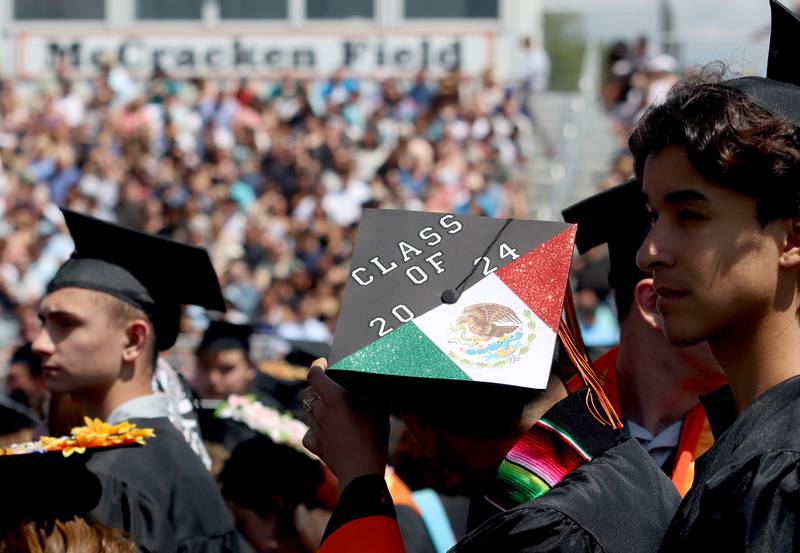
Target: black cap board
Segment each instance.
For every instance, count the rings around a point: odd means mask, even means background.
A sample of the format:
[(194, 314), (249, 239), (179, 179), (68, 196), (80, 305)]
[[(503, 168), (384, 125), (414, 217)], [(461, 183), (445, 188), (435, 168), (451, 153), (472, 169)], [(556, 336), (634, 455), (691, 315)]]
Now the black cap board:
[(722, 84), (740, 91), (754, 103), (776, 116), (784, 119), (800, 127), (800, 71), (797, 61), (798, 46), (800, 45), (800, 20), (791, 10), (775, 0), (770, 0), (772, 24), (771, 29), (768, 64), (766, 78), (749, 76), (726, 81)]
[(330, 345), (324, 342), (311, 341), (307, 340), (289, 340), (290, 349), (285, 358), (287, 363), (304, 367), (309, 367), (317, 358), (326, 358), (329, 356), (331, 349)]
[(352, 388), (360, 374), (364, 380), (409, 378), (491, 383), (534, 389), (546, 388), (553, 357), (574, 244), (575, 226), (563, 223), (504, 219), (437, 213), (367, 209), (361, 220), (332, 348), (330, 374)]
[(68, 228), (76, 246), (72, 256), (59, 270), (48, 286), (47, 294), (63, 288), (75, 287), (93, 290), (111, 295), (144, 311), (154, 326), (158, 348), (161, 352), (174, 344), (179, 331), (181, 305), (192, 304), (224, 312), (225, 304), (216, 275), (207, 252), (202, 249), (130, 229), (62, 208)]
[(206, 330), (198, 347), (198, 351), (221, 351), (235, 349), (239, 349), (249, 352), (250, 348), (250, 336), (253, 330), (251, 325), (237, 324), (221, 320), (212, 320)]
[(563, 210), (562, 214), (566, 222), (578, 224), (576, 243), (579, 253), (584, 254), (589, 250), (604, 243), (608, 244), (611, 268), (609, 276), (609, 284), (615, 289), (634, 285), (647, 275), (638, 268), (636, 261), (637, 252), (650, 228), (650, 216), (643, 197), (640, 182), (631, 180), (589, 197)]
[(56, 519), (67, 521), (76, 516), (87, 516), (100, 500), (102, 489), (99, 479), (87, 469), (86, 463), (90, 456), (88, 452), (83, 454), (76, 454), (66, 457), (60, 452), (33, 453), (14, 455), (0, 455), (0, 486), (3, 490), (4, 501), (0, 507), (0, 530), (14, 528), (18, 523), (30, 521), (51, 522)]

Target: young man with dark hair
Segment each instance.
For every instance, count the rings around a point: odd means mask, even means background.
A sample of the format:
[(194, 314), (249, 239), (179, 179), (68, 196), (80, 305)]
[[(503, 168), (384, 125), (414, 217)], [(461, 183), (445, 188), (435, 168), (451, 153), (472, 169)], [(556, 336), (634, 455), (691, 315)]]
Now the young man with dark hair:
[(661, 551), (798, 551), (800, 439), (795, 427), (800, 417), (800, 322), (800, 290), (800, 88), (795, 55), (800, 21), (784, 7), (772, 1), (773, 25), (767, 78), (748, 77), (725, 81), (717, 74), (705, 72), (676, 86), (662, 105), (650, 109), (640, 120), (630, 141), (645, 196), (653, 214), (653, 226), (639, 252), (639, 266), (652, 273), (666, 336), (673, 344), (688, 345), (707, 340), (731, 385), (708, 398), (707, 410), (718, 441), (697, 464), (695, 483), (672, 522)]
[(671, 479), (682, 496), (690, 489), (694, 473), (694, 463), (714, 442), (700, 397), (725, 384), (721, 370), (705, 342), (686, 347), (675, 347), (664, 338), (661, 318), (656, 307), (656, 296), (652, 279), (636, 266), (636, 254), (650, 227), (650, 217), (641, 193), (641, 184), (632, 180), (592, 196), (564, 210), (565, 221), (578, 224), (576, 243), (579, 253), (607, 242), (610, 268), (608, 276), (609, 286), (613, 291), (620, 327), (620, 344), (592, 363), (602, 380), (604, 390), (624, 421), (628, 432), (643, 445), (655, 462)]
[(103, 523), (129, 532), (141, 551), (238, 551), (240, 537), (210, 474), (168, 418), (167, 398), (153, 393), (152, 380), (157, 353), (174, 345), (178, 332), (182, 303), (193, 303), (224, 310), (220, 288), (205, 251), (134, 231), (64, 210), (65, 219), (77, 249), (51, 281), (39, 307), (42, 328), (33, 343), (33, 351), (41, 357), (48, 390), (69, 393), (79, 402), (87, 416), (115, 425), (127, 420), (155, 430), (156, 437), (145, 447), (129, 450), (96, 451), (87, 465), (102, 483), (102, 497), (92, 514)]

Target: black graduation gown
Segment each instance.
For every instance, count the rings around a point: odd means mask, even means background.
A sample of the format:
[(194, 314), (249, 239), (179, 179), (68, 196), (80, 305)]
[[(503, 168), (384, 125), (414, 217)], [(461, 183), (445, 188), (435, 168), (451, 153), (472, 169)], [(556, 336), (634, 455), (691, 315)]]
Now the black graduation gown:
[(640, 553), (655, 552), (681, 499), (674, 486), (635, 439), (622, 432), (602, 427), (585, 410), (585, 390), (572, 395), (552, 408), (544, 417), (565, 429), (592, 453), (592, 460), (569, 473), (554, 487), (538, 498), (495, 515), (467, 535), (450, 551), (454, 553), (473, 553), (489, 551), (530, 553), (571, 552)]
[(100, 522), (129, 532), (142, 553), (193, 552), (233, 552), (250, 550), (235, 530), (233, 520), (210, 473), (167, 418), (132, 418), (131, 423), (154, 429), (156, 437), (148, 440), (144, 447), (115, 449), (95, 452), (88, 463), (88, 469), (98, 476), (103, 488), (101, 500), (92, 513)]
[(758, 398), (737, 417), (730, 388), (726, 386), (703, 399), (716, 440), (714, 446), (696, 462), (694, 485), (685, 498), (669, 528), (661, 548), (662, 552), (710, 551), (775, 553), (800, 551), (800, 434), (797, 427), (800, 422), (800, 377), (794, 377), (772, 388)]

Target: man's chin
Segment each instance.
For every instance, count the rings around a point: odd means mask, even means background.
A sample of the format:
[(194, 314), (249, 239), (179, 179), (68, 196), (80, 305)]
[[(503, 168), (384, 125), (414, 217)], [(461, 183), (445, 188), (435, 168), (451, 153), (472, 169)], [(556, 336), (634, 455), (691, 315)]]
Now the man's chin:
[(46, 378), (46, 386), (47, 390), (51, 393), (71, 393), (75, 392), (79, 388), (71, 382), (63, 378)]

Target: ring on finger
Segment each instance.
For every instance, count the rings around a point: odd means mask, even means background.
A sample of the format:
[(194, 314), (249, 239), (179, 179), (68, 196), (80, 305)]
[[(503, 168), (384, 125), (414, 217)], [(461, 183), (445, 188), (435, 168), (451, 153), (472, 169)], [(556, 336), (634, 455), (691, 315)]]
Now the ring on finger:
[(313, 401), (320, 399), (320, 396), (317, 394), (305, 399), (302, 401), (302, 405), (305, 411), (309, 413), (311, 413), (313, 408), (312, 405)]

